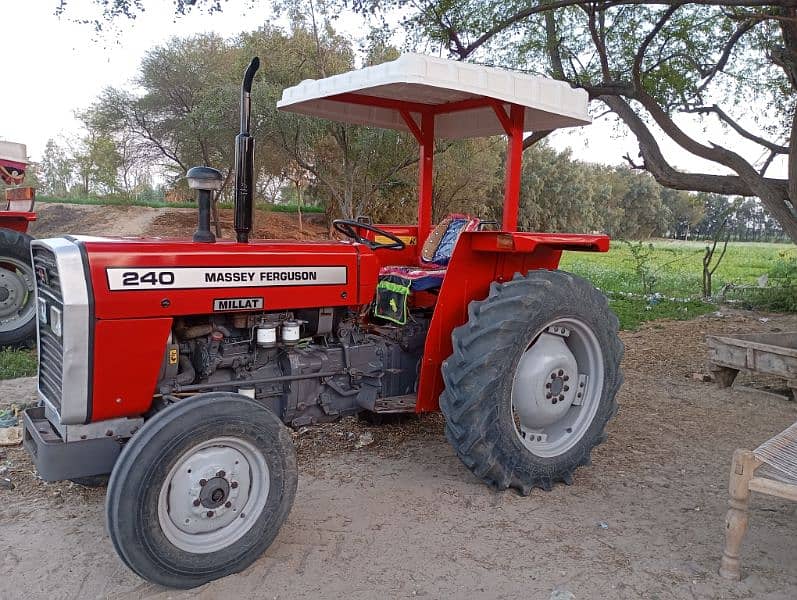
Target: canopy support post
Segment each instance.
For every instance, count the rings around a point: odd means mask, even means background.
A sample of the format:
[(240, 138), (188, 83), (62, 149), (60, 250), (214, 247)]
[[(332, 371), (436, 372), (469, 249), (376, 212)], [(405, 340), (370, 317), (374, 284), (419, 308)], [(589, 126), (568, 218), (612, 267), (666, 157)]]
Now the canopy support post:
[(502, 229), (506, 231), (513, 231), (517, 229), (520, 187), (522, 168), (523, 138), (525, 108), (519, 105), (512, 104), (510, 108), (509, 122), (507, 157)]
[(419, 145), (420, 149), (418, 179), (418, 237), (417, 250), (419, 254), (425, 241), (432, 229), (432, 207), (434, 138), (434, 113), (425, 110), (421, 115), (421, 121)]

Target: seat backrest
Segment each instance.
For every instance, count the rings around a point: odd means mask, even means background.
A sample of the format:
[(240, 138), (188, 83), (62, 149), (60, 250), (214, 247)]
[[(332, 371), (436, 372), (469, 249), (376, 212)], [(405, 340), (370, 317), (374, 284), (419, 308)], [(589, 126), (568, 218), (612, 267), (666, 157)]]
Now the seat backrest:
[(0, 210), (19, 212), (33, 212), (35, 201), (35, 189), (31, 187), (23, 188), (12, 188), (5, 190), (5, 198), (6, 202), (5, 207)]
[(421, 253), (421, 263), (426, 264), (447, 265), (451, 258), (459, 235), (464, 231), (474, 231), (479, 227), (480, 219), (465, 215), (453, 214), (442, 220), (431, 232), (423, 245)]

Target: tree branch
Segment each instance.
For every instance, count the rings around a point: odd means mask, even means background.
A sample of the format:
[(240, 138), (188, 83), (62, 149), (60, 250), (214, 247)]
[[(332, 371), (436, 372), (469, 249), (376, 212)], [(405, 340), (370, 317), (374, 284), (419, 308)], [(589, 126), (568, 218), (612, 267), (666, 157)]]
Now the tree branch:
[(667, 22), (677, 10), (681, 7), (680, 3), (676, 2), (665, 11), (651, 30), (643, 40), (635, 56), (632, 71), (632, 77), (634, 81), (638, 86), (642, 87), (641, 72), (642, 65), (646, 53), (649, 46)]
[(716, 104), (712, 106), (697, 107), (683, 112), (702, 114), (715, 113), (720, 120), (724, 122), (740, 135), (745, 138), (755, 142), (776, 154), (786, 154), (790, 151), (787, 147), (776, 144), (749, 132), (740, 126), (737, 122), (732, 119), (720, 108)]
[(754, 195), (747, 184), (740, 177), (731, 175), (718, 175), (691, 173), (684, 173), (676, 170), (665, 159), (655, 138), (643, 120), (638, 116), (625, 99), (612, 95), (598, 98), (612, 109), (624, 122), (637, 138), (645, 169), (651, 173), (657, 182), (669, 188), (690, 191), (698, 191), (747, 196)]
[(759, 174), (763, 177), (774, 159), (778, 155), (774, 152), (770, 152), (769, 156), (765, 161), (762, 166), (759, 170)]
[(725, 44), (719, 59), (715, 65), (707, 72), (700, 75), (704, 77), (703, 83), (698, 87), (697, 92), (698, 98), (718, 73), (724, 69), (729, 59), (733, 49), (743, 35), (752, 29), (756, 23), (751, 20), (741, 22), (737, 28)]
[(589, 4), (588, 8), (581, 5), (579, 6), (588, 14), (588, 22), (589, 28), (599, 59), (604, 82), (612, 79), (610, 71), (606, 49), (605, 40), (599, 33), (596, 24), (596, 10), (595, 5)]
[[(744, 179), (747, 185), (751, 185), (760, 178), (754, 167), (736, 152), (716, 145), (707, 146), (695, 140), (685, 133), (659, 105), (657, 101), (645, 91), (638, 88), (631, 97), (641, 103), (645, 109), (664, 133), (684, 149), (697, 156), (724, 166), (735, 172)], [(752, 195), (759, 195), (754, 191)]]
[[(584, 0), (560, 0), (556, 2), (535, 4), (506, 17), (498, 22), (472, 42), (457, 52), (460, 61), (466, 58), (497, 35), (533, 15), (545, 12), (584, 4)], [(773, 6), (773, 0), (691, 0), (681, 5), (688, 5), (753, 8), (758, 7), (769, 7)], [(652, 5), (671, 6), (672, 0), (611, 0), (600, 3), (600, 9), (604, 11), (613, 8), (623, 6)], [(779, 0), (783, 6), (797, 6), (797, 2), (793, 0)], [(450, 39), (454, 44), (449, 27), (445, 27)], [(455, 28), (451, 27), (452, 32), (457, 34)]]
[(533, 133), (527, 137), (523, 141), (523, 151), (531, 147), (536, 144), (549, 135), (554, 131), (552, 130), (541, 130)]

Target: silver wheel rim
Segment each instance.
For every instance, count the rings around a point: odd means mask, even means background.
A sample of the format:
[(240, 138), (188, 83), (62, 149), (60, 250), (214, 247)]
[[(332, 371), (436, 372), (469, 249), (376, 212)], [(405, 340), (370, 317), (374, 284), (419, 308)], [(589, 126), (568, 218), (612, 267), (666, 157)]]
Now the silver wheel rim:
[(21, 324), (33, 318), (35, 309), (34, 296), (34, 279), (31, 266), (17, 259), (5, 256), (0, 256), (0, 332), (4, 333), (18, 329)]
[(248, 441), (230, 437), (218, 437), (198, 444), (182, 455), (171, 469), (160, 490), (158, 502), (158, 518), (162, 531), (169, 541), (179, 549), (196, 554), (212, 553), (230, 546), (246, 534), (257, 520), (266, 505), (270, 487), (269, 469), (262, 451)]
[(521, 357), (514, 375), (511, 397), (513, 420), (518, 438), (526, 449), (536, 456), (547, 458), (559, 456), (567, 452), (582, 438), (592, 423), (600, 403), (603, 388), (604, 370), (603, 354), (598, 340), (590, 326), (577, 318), (562, 318), (548, 323), (534, 338)]

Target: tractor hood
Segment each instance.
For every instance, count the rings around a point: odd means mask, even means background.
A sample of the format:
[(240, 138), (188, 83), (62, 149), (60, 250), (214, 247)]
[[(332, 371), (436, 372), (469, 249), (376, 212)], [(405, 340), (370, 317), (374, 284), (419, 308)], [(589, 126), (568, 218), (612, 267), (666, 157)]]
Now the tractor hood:
[[(354, 305), (368, 302), (373, 296), (377, 281), (378, 261), (373, 252), (365, 246), (347, 242), (300, 242), (268, 240), (245, 243), (222, 241), (212, 244), (198, 244), (187, 240), (126, 238), (104, 238), (78, 236), (65, 238), (80, 249), (85, 276), (90, 280), (89, 298), (93, 300), (94, 315), (98, 319), (137, 318), (174, 316), (243, 310), (289, 310), (308, 307)], [(37, 241), (37, 245), (48, 246), (50, 241), (65, 242), (64, 238)], [(84, 274), (60, 274), (61, 281)]]

